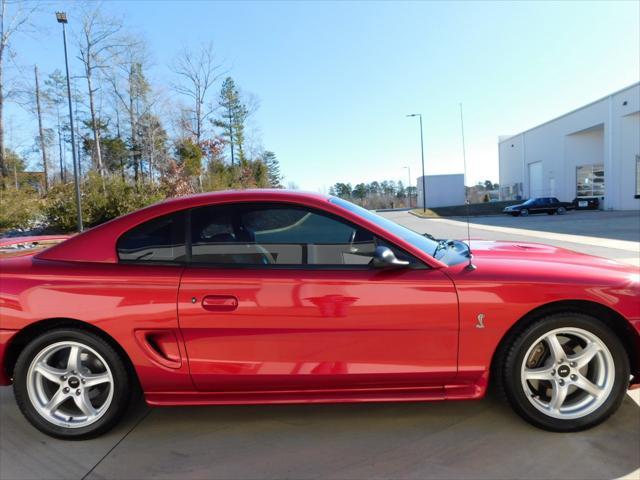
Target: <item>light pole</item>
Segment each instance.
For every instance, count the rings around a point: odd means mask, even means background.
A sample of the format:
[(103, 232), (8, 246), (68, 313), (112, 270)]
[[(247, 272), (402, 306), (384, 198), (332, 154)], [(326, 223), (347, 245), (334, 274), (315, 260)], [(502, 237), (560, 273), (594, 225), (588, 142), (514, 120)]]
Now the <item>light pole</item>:
[(410, 168), (411, 167), (407, 166), (402, 167), (408, 170), (408, 182), (409, 180), (408, 189), (408, 205), (410, 209), (412, 207), (411, 202), (411, 190), (412, 186), (411, 179), (411, 173)]
[(410, 114), (406, 117), (419, 117), (420, 129), (421, 152), (422, 174), (423, 204), (423, 212), (426, 212), (426, 183), (425, 170), (424, 155), (423, 136), (423, 132), (422, 117), (421, 113), (417, 113), (413, 114)]
[(68, 57), (67, 51), (66, 30), (65, 26), (67, 22), (67, 17), (65, 12), (56, 12), (56, 18), (58, 23), (62, 24), (64, 50), (66, 73), (67, 84), (68, 102), (70, 122), (71, 140), (75, 189), (77, 216), (77, 226), (78, 232), (82, 232), (83, 228), (81, 205), (80, 188), (78, 174), (78, 168), (75, 147), (74, 128), (70, 81)]

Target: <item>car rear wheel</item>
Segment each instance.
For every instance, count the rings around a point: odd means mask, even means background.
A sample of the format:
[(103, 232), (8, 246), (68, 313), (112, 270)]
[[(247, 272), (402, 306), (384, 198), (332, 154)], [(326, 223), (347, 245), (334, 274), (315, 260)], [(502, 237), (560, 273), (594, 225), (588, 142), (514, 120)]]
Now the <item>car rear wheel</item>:
[(564, 207), (559, 207), (556, 211), (557, 214), (560, 215), (564, 215), (566, 212), (566, 208)]
[(115, 425), (125, 411), (130, 390), (130, 381), (124, 363), (116, 351), (100, 337), (87, 331), (72, 329), (59, 329), (47, 333), (35, 339), (25, 347), (19, 356), (14, 371), (14, 389), (16, 400), (25, 417), (37, 428), (48, 435), (65, 439), (76, 439), (93, 437), (105, 432)]
[(544, 429), (563, 432), (583, 430), (599, 424), (616, 411), (622, 402), (629, 383), (629, 362), (625, 349), (617, 336), (604, 324), (595, 318), (584, 314), (570, 313), (551, 315), (530, 326), (520, 333), (507, 350), (502, 371), (502, 384), (508, 399), (516, 412), (531, 423)]
[(527, 209), (522, 209), (521, 211), (520, 209), (519, 215), (525, 217), (529, 215), (529, 210)]

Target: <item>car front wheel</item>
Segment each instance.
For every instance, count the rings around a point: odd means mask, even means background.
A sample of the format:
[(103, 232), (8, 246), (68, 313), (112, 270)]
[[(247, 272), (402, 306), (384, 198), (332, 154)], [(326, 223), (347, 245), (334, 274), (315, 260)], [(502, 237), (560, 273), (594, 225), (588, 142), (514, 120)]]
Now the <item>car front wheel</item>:
[(116, 351), (100, 337), (87, 331), (72, 329), (59, 329), (47, 333), (35, 339), (25, 347), (19, 356), (14, 371), (14, 389), (16, 400), (25, 417), (37, 428), (48, 435), (65, 439), (76, 439), (93, 437), (103, 433), (115, 425), (122, 415), (129, 399), (130, 383), (124, 363)]
[(616, 334), (600, 321), (588, 315), (576, 313), (551, 315), (525, 329), (508, 348), (502, 371), (502, 384), (508, 399), (516, 412), (531, 423), (544, 429), (563, 432), (583, 430), (599, 424), (616, 411), (622, 402), (629, 383), (629, 362), (625, 349)]
[(529, 213), (528, 209), (523, 209), (519, 211), (519, 216), (521, 216), (525, 217), (529, 215)]

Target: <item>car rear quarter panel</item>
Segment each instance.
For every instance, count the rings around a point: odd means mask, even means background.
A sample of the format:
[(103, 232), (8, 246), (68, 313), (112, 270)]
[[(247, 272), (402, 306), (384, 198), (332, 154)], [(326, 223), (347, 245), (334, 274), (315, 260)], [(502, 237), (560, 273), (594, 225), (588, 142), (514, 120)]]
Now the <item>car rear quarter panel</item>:
[[(128, 354), (145, 391), (192, 389), (192, 385), (177, 323), (176, 302), (179, 280), (183, 268), (168, 266), (144, 266), (43, 261), (29, 256), (2, 260), (2, 287), (0, 291), (0, 331), (4, 332), (0, 340), (6, 346), (15, 337), (12, 333), (39, 322), (52, 319), (66, 319), (79, 321), (91, 325), (110, 337)], [(169, 367), (155, 360), (149, 353), (137, 332), (167, 332), (176, 338), (175, 348), (180, 358)]]

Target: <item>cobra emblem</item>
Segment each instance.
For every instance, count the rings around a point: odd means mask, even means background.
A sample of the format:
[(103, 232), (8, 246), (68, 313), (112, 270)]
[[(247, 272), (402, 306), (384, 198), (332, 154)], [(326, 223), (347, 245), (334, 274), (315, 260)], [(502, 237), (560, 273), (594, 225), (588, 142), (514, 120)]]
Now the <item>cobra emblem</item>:
[(477, 321), (476, 328), (481, 329), (485, 328), (484, 321), (485, 316), (483, 313), (479, 313), (477, 317)]

